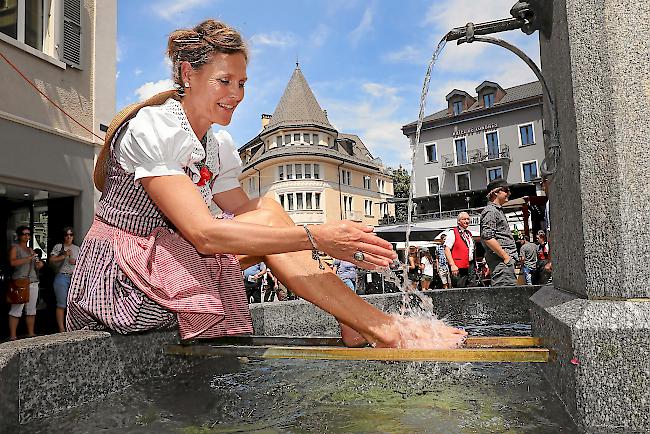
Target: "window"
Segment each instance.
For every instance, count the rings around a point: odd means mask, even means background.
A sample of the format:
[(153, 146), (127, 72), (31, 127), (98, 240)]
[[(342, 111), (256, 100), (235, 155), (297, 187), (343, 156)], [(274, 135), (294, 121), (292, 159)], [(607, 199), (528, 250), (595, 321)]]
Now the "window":
[(284, 165), (280, 165), (279, 167), (278, 165), (278, 180), (280, 181), (284, 180)]
[(425, 147), (425, 161), (428, 163), (437, 161), (437, 151), (436, 144), (434, 143), (432, 144), (426, 144)]
[(341, 170), (341, 182), (342, 184), (351, 185), (351, 172), (347, 170)]
[(429, 177), (431, 178), (427, 178), (427, 194), (430, 195), (437, 195), (439, 192), (439, 178), (437, 177)]
[(300, 133), (294, 133), (293, 136), (293, 142), (295, 143), (299, 143), (300, 141)]
[(258, 177), (256, 176), (251, 176), (248, 180), (248, 190), (249, 194), (256, 194), (258, 193), (257, 189), (258, 183)]
[(303, 165), (301, 164), (295, 164), (295, 178), (297, 179), (301, 179), (303, 178), (302, 171)]
[(489, 94), (485, 94), (483, 97), (483, 100), (485, 108), (488, 108), (494, 106), (495, 93), (490, 93)]
[(538, 177), (537, 162), (536, 160), (532, 161), (524, 162), (521, 163), (522, 171), (522, 180), (525, 182), (530, 182)]
[(285, 135), (284, 138), (284, 145), (286, 146), (290, 145), (291, 141), (291, 135)]
[(283, 146), (282, 140), (282, 136), (276, 136), (276, 146), (279, 147)]
[(380, 203), (379, 206), (380, 217), (383, 217), (381, 218), (388, 216), (388, 203), (383, 202), (385, 203)]
[(289, 179), (293, 179), (293, 165), (289, 164), (290, 165), (286, 165), (286, 177), (289, 181)]
[(488, 183), (494, 180), (499, 178), (503, 178), (503, 171), (502, 167), (495, 167), (491, 168), (487, 168), (487, 181)]
[(278, 197), (279, 202), (285, 210), (289, 211), (306, 210), (320, 210), (320, 193), (308, 192), (297, 192), (293, 193), (279, 194)]
[(311, 134), (307, 133), (303, 133), (303, 142), (306, 144), (310, 144), (311, 142)]
[(461, 101), (457, 101), (453, 102), (453, 111), (454, 115), (459, 115), (461, 112), (462, 114), (463, 106), (463, 102)]
[(385, 192), (385, 180), (381, 179), (377, 179), (378, 192), (383, 193)]
[(531, 145), (535, 144), (534, 135), (533, 124), (519, 125), (519, 132), (520, 146), (524, 146)]
[(312, 134), (312, 144), (317, 145), (319, 144), (319, 135), (317, 134)]
[(364, 176), (363, 178), (364, 184), (364, 188), (370, 190), (371, 188), (371, 177), (369, 176)]
[(468, 162), (466, 142), (465, 138), (461, 138), (454, 141), (455, 145), (454, 150), (455, 150), (456, 162), (457, 165), (465, 164)]
[(364, 200), (364, 212), (366, 216), (372, 216), (372, 204), (373, 204), (371, 200)]
[(485, 136), (487, 153), (489, 159), (495, 159), (499, 157), (500, 153), (498, 134), (495, 130), (494, 132), (486, 133)]
[(311, 176), (312, 170), (312, 165), (310, 164), (305, 164), (304, 169), (304, 178), (307, 179), (311, 179), (312, 175)]
[(462, 191), (466, 191), (471, 190), (470, 178), (470, 174), (471, 173), (467, 172), (456, 173), (456, 183), (457, 191), (461, 192)]
[(352, 197), (350, 196), (343, 196), (344, 210), (344, 211), (349, 212), (347, 211), (352, 211)]
[(315, 164), (314, 163), (313, 168), (314, 179), (321, 179), (320, 176), (320, 166), (319, 164)]

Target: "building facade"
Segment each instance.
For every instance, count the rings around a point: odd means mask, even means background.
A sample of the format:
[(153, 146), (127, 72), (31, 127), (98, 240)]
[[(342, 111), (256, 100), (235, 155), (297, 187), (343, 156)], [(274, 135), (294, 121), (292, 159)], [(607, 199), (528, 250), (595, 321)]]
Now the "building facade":
[[(540, 167), (545, 155), (542, 114), (542, 90), (539, 81), (504, 89), (497, 83), (486, 81), (476, 87), (474, 96), (462, 90), (454, 89), (446, 97), (448, 107), (425, 118), (423, 123), (415, 161), (414, 200), (416, 204), (416, 212), (421, 218), (427, 216), (454, 215), (456, 210), (480, 208), (486, 204), (486, 185), (495, 178), (503, 178), (513, 185), (514, 196), (535, 195), (539, 190)], [(404, 133), (413, 143), (415, 137), (416, 121), (402, 127)]]
[(358, 136), (338, 132), (330, 123), (325, 112), (319, 104), (297, 64), (273, 115), (262, 115), (262, 130), (258, 135), (239, 149), (243, 170), (240, 180), (243, 189), (252, 197), (268, 197), (278, 201), (297, 224), (316, 224), (345, 219), (376, 225), (381, 218), (394, 214), (394, 205), (387, 203), (393, 195), (391, 171), (383, 166), (381, 160), (374, 158)]
[(6, 253), (13, 240), (13, 232), (17, 225), (31, 226), (35, 235), (33, 245), (49, 252), (64, 226), (74, 226), (79, 244), (93, 221), (95, 194), (92, 178), (95, 157), (102, 143), (101, 124), (108, 125), (114, 113), (115, 105), (117, 4), (115, 0), (8, 0), (0, 2), (0, 71), (3, 83), (0, 87), (0, 226), (0, 262), (6, 261)]

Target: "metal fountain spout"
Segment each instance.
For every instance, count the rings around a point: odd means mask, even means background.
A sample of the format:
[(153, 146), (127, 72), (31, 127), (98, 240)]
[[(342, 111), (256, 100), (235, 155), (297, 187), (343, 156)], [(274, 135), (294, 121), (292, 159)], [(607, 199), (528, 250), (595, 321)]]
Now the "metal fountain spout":
[(548, 106), (552, 124), (550, 130), (544, 129), (544, 135), (549, 143), (545, 160), (542, 166), (542, 174), (552, 175), (557, 169), (561, 148), (559, 136), (558, 120), (556, 107), (544, 77), (540, 69), (523, 51), (506, 41), (490, 36), (483, 36), (512, 30), (521, 29), (525, 34), (530, 35), (537, 31), (548, 37), (551, 32), (552, 0), (526, 0), (517, 2), (510, 10), (511, 18), (476, 24), (470, 22), (463, 27), (454, 28), (446, 34), (444, 38), (447, 42), (456, 40), (459, 45), (464, 43), (483, 42), (500, 46), (512, 52), (522, 59), (533, 71), (542, 85), (545, 102)]

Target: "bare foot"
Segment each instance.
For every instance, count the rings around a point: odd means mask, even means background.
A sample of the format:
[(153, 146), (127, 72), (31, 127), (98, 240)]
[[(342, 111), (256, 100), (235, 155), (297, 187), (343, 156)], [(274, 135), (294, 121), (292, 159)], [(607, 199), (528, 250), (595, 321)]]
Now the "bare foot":
[(376, 347), (411, 348), (424, 349), (451, 349), (461, 347), (468, 333), (463, 330), (446, 325), (443, 321), (433, 318), (423, 318), (405, 317), (393, 315), (391, 324), (384, 325), (377, 335), (377, 340), (372, 340)]
[(355, 330), (350, 327), (340, 323), (341, 331), (341, 338), (344, 344), (348, 347), (362, 347), (368, 344), (368, 341), (360, 334)]

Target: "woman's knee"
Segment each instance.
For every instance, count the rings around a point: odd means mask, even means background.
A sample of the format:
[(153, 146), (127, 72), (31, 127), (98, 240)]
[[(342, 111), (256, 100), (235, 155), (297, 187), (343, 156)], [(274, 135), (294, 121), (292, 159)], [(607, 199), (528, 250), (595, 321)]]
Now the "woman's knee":
[(268, 208), (258, 208), (258, 209), (244, 213), (235, 217), (235, 220), (251, 223), (268, 226), (278, 227), (283, 226), (287, 226), (288, 224), (284, 217), (274, 209)]

